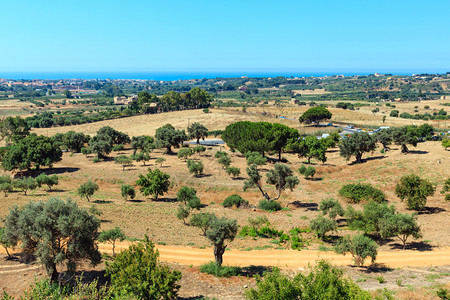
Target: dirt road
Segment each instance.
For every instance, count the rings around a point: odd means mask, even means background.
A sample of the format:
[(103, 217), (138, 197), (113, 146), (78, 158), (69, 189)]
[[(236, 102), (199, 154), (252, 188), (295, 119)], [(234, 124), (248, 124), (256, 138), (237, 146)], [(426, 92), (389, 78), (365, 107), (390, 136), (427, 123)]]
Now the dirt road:
[[(293, 268), (305, 267), (320, 259), (327, 259), (335, 265), (352, 265), (352, 255), (337, 255), (332, 252), (326, 252), (314, 250), (304, 250), (300, 251), (290, 250), (256, 250), (250, 251), (228, 250), (224, 255), (224, 264), (236, 266), (275, 266)], [(450, 248), (439, 248), (432, 251), (414, 251), (410, 250), (386, 252), (379, 252), (377, 258), (377, 263), (392, 267), (410, 267), (429, 266), (450, 265)], [(164, 261), (196, 266), (214, 260), (212, 248), (201, 249), (189, 247), (157, 245), (160, 255), (161, 261)], [(99, 245), (100, 251), (111, 253), (112, 246), (106, 244)], [(123, 243), (116, 244), (116, 251), (128, 248), (129, 243)], [(369, 259), (366, 263), (370, 263)]]

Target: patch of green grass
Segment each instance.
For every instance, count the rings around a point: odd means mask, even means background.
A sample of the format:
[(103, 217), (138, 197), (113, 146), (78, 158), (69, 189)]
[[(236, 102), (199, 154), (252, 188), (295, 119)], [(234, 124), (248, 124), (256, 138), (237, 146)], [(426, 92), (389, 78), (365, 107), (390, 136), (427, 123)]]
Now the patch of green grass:
[(301, 216), (300, 219), (304, 220), (308, 220), (308, 217), (306, 216)]
[(359, 278), (355, 280), (357, 281), (355, 282), (364, 282), (368, 281), (364, 278)]
[(333, 250), (323, 245), (320, 245), (318, 248), (319, 251), (331, 251)]
[(214, 261), (207, 263), (200, 266), (200, 272), (205, 273), (213, 275), (217, 277), (224, 277), (237, 276), (242, 273), (242, 268), (238, 267), (220, 266), (218, 266)]
[(440, 279), (442, 277), (438, 274), (429, 274), (425, 276), (426, 280), (430, 282), (434, 282), (436, 279)]
[(292, 214), (288, 213), (289, 214), (285, 214), (287, 215), (285, 216), (292, 217)]

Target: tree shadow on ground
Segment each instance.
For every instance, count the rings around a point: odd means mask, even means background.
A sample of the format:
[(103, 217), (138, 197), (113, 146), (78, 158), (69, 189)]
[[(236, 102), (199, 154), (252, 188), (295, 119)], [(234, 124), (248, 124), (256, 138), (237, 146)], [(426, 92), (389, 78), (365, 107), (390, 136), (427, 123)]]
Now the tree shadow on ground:
[(114, 201), (106, 200), (96, 200), (92, 201), (92, 203), (99, 204), (109, 204), (113, 202)]
[[(418, 242), (412, 242), (406, 243), (406, 250), (413, 250), (423, 252), (428, 251), (432, 251), (434, 247), (434, 246), (426, 242), (422, 241)], [(399, 243), (394, 243), (396, 244), (392, 244), (391, 247), (393, 249), (399, 250), (403, 250), (403, 244)]]
[(252, 266), (244, 267), (243, 267), (240, 275), (243, 276), (254, 277), (252, 276), (257, 275), (262, 276), (264, 272), (267, 272), (272, 270), (272, 267), (262, 266), (258, 266), (250, 265)]
[(194, 177), (199, 178), (210, 177), (213, 175), (211, 174), (202, 174), (195, 176), (194, 174)]
[(321, 177), (316, 177), (312, 178), (303, 178), (309, 181), (321, 181), (324, 179)]
[(316, 203), (305, 203), (298, 201), (295, 201), (291, 202), (287, 205), (291, 205), (297, 208), (306, 208), (308, 210), (313, 211), (317, 211), (318, 209), (318, 204)]
[(425, 210), (421, 211), (418, 212), (419, 216), (420, 215), (437, 214), (438, 213), (447, 211), (443, 208), (439, 207), (426, 207)]
[(387, 265), (376, 263), (366, 267), (358, 267), (363, 269), (361, 270), (366, 273), (384, 273), (394, 271), (394, 269), (386, 266)]
[(66, 277), (68, 281), (67, 283), (72, 282), (77, 279), (81, 277), (81, 282), (84, 283), (89, 283), (97, 279), (97, 282), (99, 286), (104, 286), (109, 283), (110, 279), (109, 280), (109, 276), (106, 275), (106, 270), (80, 270), (74, 273), (62, 273), (62, 281), (63, 279), (63, 282)]
[(137, 203), (141, 203), (145, 201), (144, 200), (134, 199), (128, 199), (127, 202)]
[(152, 199), (153, 202), (162, 202), (171, 203), (178, 202), (177, 198), (173, 198), (163, 197), (164, 198)]
[(409, 150), (409, 152), (407, 153), (414, 154), (426, 154), (430, 153), (428, 151), (416, 150)]
[(59, 167), (50, 169), (42, 170), (42, 174), (43, 173), (47, 175), (58, 174), (68, 173), (72, 173), (77, 171), (81, 169), (80, 168), (74, 167), (62, 167), (58, 168)]
[(62, 189), (54, 188), (51, 190), (44, 190), (48, 193), (53, 193), (60, 192), (64, 192), (67, 190)]
[[(386, 158), (385, 156), (373, 156), (375, 157), (370, 157), (363, 159), (362, 158), (362, 163), (368, 162), (374, 160), (380, 160)], [(349, 164), (350, 165), (358, 165), (357, 161), (354, 161)]]

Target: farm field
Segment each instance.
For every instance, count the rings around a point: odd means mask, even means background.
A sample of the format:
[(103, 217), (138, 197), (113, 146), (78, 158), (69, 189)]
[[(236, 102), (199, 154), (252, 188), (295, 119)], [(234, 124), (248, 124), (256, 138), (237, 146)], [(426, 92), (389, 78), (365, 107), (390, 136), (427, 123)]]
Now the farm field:
[[(82, 207), (88, 208), (94, 205), (101, 211), (101, 230), (106, 230), (119, 226), (130, 239), (140, 239), (146, 234), (163, 249), (164, 245), (183, 247), (202, 252), (204, 248), (211, 250), (210, 244), (198, 228), (185, 225), (175, 216), (177, 208), (176, 193), (180, 187), (187, 185), (195, 188), (200, 199), (204, 205), (203, 212), (212, 212), (219, 216), (236, 219), (241, 227), (246, 225), (249, 217), (267, 216), (271, 224), (279, 230), (289, 231), (293, 227), (307, 228), (311, 219), (319, 214), (318, 205), (321, 200), (329, 197), (337, 199), (345, 209), (348, 203), (337, 194), (342, 184), (358, 182), (369, 183), (384, 191), (390, 204), (394, 205), (399, 212), (411, 213), (394, 193), (395, 186), (400, 177), (405, 174), (414, 173), (433, 182), (439, 191), (442, 187), (444, 180), (450, 176), (450, 154), (437, 142), (429, 141), (410, 148), (411, 154), (400, 154), (400, 146), (391, 146), (392, 150), (383, 155), (379, 148), (371, 154), (363, 156), (364, 164), (353, 164), (340, 157), (338, 148), (328, 149), (326, 163), (312, 162), (317, 172), (314, 180), (307, 180), (300, 176), (300, 184), (292, 191), (285, 191), (279, 201), (284, 209), (278, 212), (270, 213), (251, 208), (229, 209), (219, 204), (230, 194), (239, 194), (254, 207), (263, 198), (257, 188), (243, 192), (246, 163), (245, 157), (237, 152), (231, 152), (225, 145), (209, 147), (204, 154), (191, 156), (195, 160), (201, 160), (205, 166), (204, 175), (198, 178), (188, 173), (186, 162), (175, 155), (166, 155), (162, 149), (156, 149), (150, 154), (151, 160), (145, 165), (135, 162), (123, 171), (122, 166), (115, 164), (114, 158), (120, 155), (132, 155), (131, 149), (111, 153), (107, 159), (98, 163), (93, 162), (94, 155), (64, 153), (62, 161), (55, 164), (47, 173), (59, 175), (60, 183), (51, 193), (41, 189), (29, 192), (27, 196), (17, 192), (2, 198), (3, 204), (0, 208), (0, 217), (5, 216), (12, 204), (23, 205), (32, 200), (46, 200), (50, 197), (71, 197)], [(260, 115), (264, 112), (296, 119), (307, 108), (295, 107), (286, 107), (281, 111), (277, 108), (249, 108), (247, 113), (232, 108), (220, 109), (211, 109), (211, 113), (205, 114), (202, 110), (180, 111), (131, 117), (73, 126), (33, 129), (36, 133), (50, 136), (72, 130), (94, 135), (100, 127), (109, 126), (133, 136), (142, 135), (154, 135), (156, 129), (169, 122), (177, 129), (185, 129), (188, 123), (200, 122), (211, 130), (224, 129), (228, 124), (243, 120), (278, 122), (299, 129), (299, 122)], [(450, 203), (445, 201), (442, 194), (436, 192), (427, 202), (428, 209), (417, 216), (424, 236), (418, 240), (410, 240), (408, 253), (430, 253), (434, 250), (445, 251), (450, 247)], [(149, 168), (157, 168), (170, 175), (171, 185), (168, 193), (156, 201), (139, 195), (132, 201), (124, 201), (120, 195), (121, 184), (129, 184), (137, 187), (135, 183), (140, 174), (146, 173)], [(237, 238), (230, 243), (224, 257), (224, 264), (228, 264), (227, 259), (231, 253), (247, 253), (251, 255), (252, 251), (275, 253), (293, 251), (279, 249), (287, 246), (274, 244), (270, 238)], [(179, 292), (182, 297), (194, 296), (208, 289), (205, 283), (215, 279), (187, 266), (197, 264), (190, 262), (175, 263), (176, 258), (169, 263), (187, 274), (185, 280), (202, 279), (197, 290)], [(251, 279), (220, 279), (221, 288), (233, 299), (241, 298), (242, 286), (255, 284)], [(231, 165), (240, 168), (242, 177), (232, 180), (213, 155), (220, 150), (226, 150), (231, 158)], [(95, 180), (100, 188), (89, 202), (76, 195), (76, 188), (89, 179)], [(331, 248), (332, 244), (318, 240), (312, 232), (306, 232), (301, 235), (307, 242), (307, 251)], [(363, 121), (366, 114), (362, 109), (358, 111), (331, 109), (333, 115), (355, 123), (358, 115)], [(381, 245), (380, 252), (397, 254), (403, 252), (398, 241), (391, 239)], [(306, 160), (291, 154), (283, 154), (291, 170), (297, 170)], [(411, 299), (411, 292), (425, 294), (420, 288), (411, 291), (406, 287), (395, 286), (395, 278), (391, 288), (400, 290), (398, 296), (405, 292), (405, 299)], [(356, 270), (346, 266), (347, 271), (355, 281), (365, 275), (364, 267)], [(434, 273), (423, 266), (414, 266), (414, 272), (426, 276)], [(343, 236), (352, 232), (343, 225), (333, 236)], [(449, 277), (440, 274), (440, 284), (449, 284)], [(261, 167), (262, 174), (273, 167), (271, 162)], [(273, 259), (267, 259), (267, 266), (276, 266), (276, 254)], [(449, 264), (444, 262), (440, 273), (447, 274)], [(307, 132), (313, 132), (324, 128), (302, 127)], [(338, 256), (345, 266), (351, 257)], [(160, 157), (167, 159), (161, 166), (154, 161)], [(395, 276), (400, 277), (412, 271), (402, 270)], [(17, 273), (7, 274), (11, 281), (16, 280)], [(275, 195), (276, 191), (267, 185), (270, 194)], [(380, 285), (376, 282), (367, 289), (374, 289)], [(300, 266), (288, 266), (284, 268), (297, 270)], [(213, 297), (216, 292), (210, 290), (207, 295)], [(393, 261), (392, 268), (401, 267)], [(362, 204), (356, 204), (354, 208), (361, 208)], [(417, 120), (402, 120), (412, 123)], [(40, 274), (35, 269), (31, 274)], [(363, 287), (366, 281), (360, 281)]]

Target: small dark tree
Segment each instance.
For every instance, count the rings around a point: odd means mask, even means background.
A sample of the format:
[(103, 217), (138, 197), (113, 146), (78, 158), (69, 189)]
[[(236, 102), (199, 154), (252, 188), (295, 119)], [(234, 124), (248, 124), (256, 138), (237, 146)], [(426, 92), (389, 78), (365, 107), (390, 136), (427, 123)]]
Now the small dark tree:
[(64, 201), (57, 198), (51, 198), (46, 202), (31, 202), (20, 208), (16, 206), (11, 207), (9, 214), (5, 219), (5, 231), (4, 236), (10, 245), (15, 246), (19, 243), (26, 253), (36, 255), (39, 259), (40, 263), (45, 266), (48, 274), (53, 282), (57, 282), (58, 276), (57, 265), (65, 261), (67, 262), (67, 269), (73, 272), (76, 268), (77, 262), (82, 259), (89, 259), (94, 266), (102, 260), (96, 244), (100, 222), (96, 217), (91, 215), (85, 210), (78, 207), (76, 203), (70, 200)]
[(121, 242), (122, 241), (126, 238), (126, 236), (122, 230), (118, 227), (113, 228), (115, 229), (111, 229), (106, 231), (102, 231), (99, 236), (98, 239), (99, 242), (107, 242), (112, 244), (112, 251), (114, 257), (115, 255), (115, 250), (116, 242), (117, 240)]
[(336, 219), (337, 216), (344, 216), (345, 212), (342, 207), (338, 201), (332, 198), (328, 198), (323, 200), (322, 200), (319, 205), (319, 210), (322, 211), (323, 215), (328, 215), (332, 219)]
[(187, 165), (189, 173), (195, 174), (194, 175), (195, 177), (199, 177), (203, 172), (204, 166), (202, 162), (200, 161), (197, 162), (193, 160), (187, 160)]
[(395, 193), (402, 201), (405, 200), (409, 209), (416, 210), (421, 210), (425, 209), (427, 197), (434, 195), (435, 189), (434, 185), (426, 179), (422, 179), (418, 176), (413, 174), (409, 174), (402, 177), (396, 186)]
[(236, 167), (229, 167), (226, 169), (226, 173), (231, 176), (232, 176), (234, 180), (235, 178), (239, 177), (240, 173), (240, 169)]
[(166, 124), (156, 130), (155, 136), (157, 140), (157, 146), (161, 148), (166, 148), (167, 154), (172, 154), (172, 146), (177, 147), (184, 142), (187, 138), (186, 134), (184, 130), (177, 130), (170, 124)]
[(207, 231), (211, 225), (212, 220), (217, 219), (216, 215), (213, 213), (199, 213), (191, 216), (190, 222), (189, 222), (191, 226), (192, 226), (200, 228), (205, 236)]
[(186, 219), (189, 217), (191, 210), (189, 207), (180, 204), (178, 207), (176, 215), (178, 219), (184, 220), (183, 221), (183, 222), (186, 226)]
[(23, 177), (25, 178), (16, 179), (12, 181), (13, 187), (14, 187), (22, 191), (23, 191), (24, 195), (26, 195), (28, 190), (32, 190), (36, 189), (38, 185), (37, 186), (36, 180), (32, 177)]
[(8, 248), (10, 248), (11, 247), (9, 242), (8, 241), (5, 237), (5, 228), (1, 227), (0, 228), (0, 245), (2, 245), (7, 253), (8, 259), (11, 259), (12, 257), (8, 250)]
[(53, 186), (58, 185), (59, 181), (58, 176), (56, 175), (52, 175), (40, 174), (40, 175), (36, 177), (36, 182), (39, 187), (40, 187), (43, 185), (47, 185), (49, 190), (50, 191), (51, 191)]
[(82, 184), (81, 184), (77, 190), (78, 195), (81, 197), (86, 197), (87, 200), (90, 201), (89, 197), (91, 197), (95, 192), (95, 191), (99, 190), (99, 188), (98, 184), (90, 180), (88, 180), (88, 181)]
[(135, 191), (134, 187), (133, 187), (129, 185), (122, 185), (121, 188), (121, 194), (125, 201), (127, 201), (127, 198), (130, 197), (132, 199), (134, 199), (136, 194)]
[(337, 230), (337, 222), (319, 215), (314, 219), (311, 220), (310, 225), (311, 230), (313, 230), (317, 235), (320, 239), (325, 239), (326, 235), (326, 233)]
[(137, 153), (131, 157), (137, 162), (143, 161), (143, 166), (147, 165), (146, 164), (146, 161), (149, 161), (150, 159), (150, 155), (147, 153), (142, 151)]
[(107, 135), (100, 135), (98, 134), (92, 138), (89, 142), (89, 145), (92, 152), (96, 154), (98, 159), (105, 157), (108, 154), (112, 151), (113, 145), (113, 141), (111, 137)]
[(184, 159), (186, 162), (186, 159), (192, 155), (193, 155), (193, 151), (189, 148), (183, 148), (179, 150), (177, 154), (177, 157), (180, 158)]
[(231, 158), (227, 155), (225, 156), (221, 156), (218, 161), (222, 166), (225, 169), (229, 167), (231, 163)]
[(409, 151), (408, 147), (406, 146), (409, 144), (415, 147), (417, 144), (419, 140), (419, 134), (417, 128), (413, 126), (402, 126), (404, 127), (393, 128), (391, 129), (392, 137), (393, 141), (397, 144), (401, 146), (401, 153), (408, 153)]
[(246, 152), (244, 155), (246, 159), (248, 167), (249, 166), (254, 165), (259, 166), (263, 165), (267, 163), (267, 158), (263, 157), (259, 152)]
[(196, 193), (196, 190), (187, 186), (184, 186), (180, 188), (180, 189), (177, 193), (177, 200), (184, 203), (185, 205), (191, 209), (198, 209), (201, 207), (201, 203)]
[(145, 176), (143, 175), (139, 175), (139, 179), (136, 182), (137, 185), (141, 186), (140, 190), (143, 195), (147, 196), (151, 194), (156, 201), (159, 195), (163, 195), (166, 191), (167, 192), (170, 185), (170, 175), (162, 172), (158, 169), (155, 169), (153, 172), (149, 167), (148, 172)]

